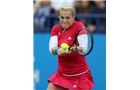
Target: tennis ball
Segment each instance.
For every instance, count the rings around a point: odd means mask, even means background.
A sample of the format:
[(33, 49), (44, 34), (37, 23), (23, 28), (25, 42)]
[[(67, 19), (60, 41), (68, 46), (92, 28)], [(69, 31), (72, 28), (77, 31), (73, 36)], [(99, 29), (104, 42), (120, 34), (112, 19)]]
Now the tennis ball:
[(62, 49), (67, 50), (69, 46), (68, 45), (67, 43), (62, 43), (61, 46)]

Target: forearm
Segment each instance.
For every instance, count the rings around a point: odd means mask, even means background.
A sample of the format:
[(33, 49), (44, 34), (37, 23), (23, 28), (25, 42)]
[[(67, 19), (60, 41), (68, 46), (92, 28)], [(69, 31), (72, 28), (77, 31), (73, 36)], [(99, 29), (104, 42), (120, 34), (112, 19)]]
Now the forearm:
[(51, 54), (56, 55), (57, 53), (55, 51), (56, 46), (57, 48), (58, 43), (57, 36), (52, 36), (50, 39), (49, 46), (49, 50)]
[(78, 52), (82, 53), (80, 54), (85, 54), (87, 52), (87, 48), (88, 40), (87, 34), (85, 34), (78, 36), (78, 38), (79, 46), (77, 46)]
[(56, 46), (54, 46), (53, 48), (52, 46), (51, 52), (53, 55), (57, 55), (57, 51), (56, 53), (55, 50)]
[(50, 39), (49, 45), (49, 49), (51, 54), (56, 55), (63, 56), (70, 53), (71, 52), (68, 52), (59, 47), (58, 48), (58, 43), (57, 36), (52, 36)]

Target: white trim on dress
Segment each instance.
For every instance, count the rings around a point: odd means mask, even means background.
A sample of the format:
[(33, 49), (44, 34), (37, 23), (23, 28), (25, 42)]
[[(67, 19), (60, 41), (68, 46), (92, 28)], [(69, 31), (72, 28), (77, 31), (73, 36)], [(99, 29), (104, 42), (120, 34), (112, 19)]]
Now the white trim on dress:
[(76, 76), (81, 75), (87, 72), (89, 69), (87, 69), (87, 70), (81, 73), (75, 74), (70, 75), (62, 73), (62, 75), (67, 76)]

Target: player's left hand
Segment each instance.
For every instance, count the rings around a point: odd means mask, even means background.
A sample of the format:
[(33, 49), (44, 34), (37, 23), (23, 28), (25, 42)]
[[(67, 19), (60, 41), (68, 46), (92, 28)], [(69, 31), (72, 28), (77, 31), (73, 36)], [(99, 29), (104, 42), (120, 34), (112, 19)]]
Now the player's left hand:
[(66, 55), (67, 54), (70, 54), (72, 52), (68, 50), (65, 50)]
[(70, 49), (71, 52), (76, 52), (76, 47), (74, 46), (73, 45)]

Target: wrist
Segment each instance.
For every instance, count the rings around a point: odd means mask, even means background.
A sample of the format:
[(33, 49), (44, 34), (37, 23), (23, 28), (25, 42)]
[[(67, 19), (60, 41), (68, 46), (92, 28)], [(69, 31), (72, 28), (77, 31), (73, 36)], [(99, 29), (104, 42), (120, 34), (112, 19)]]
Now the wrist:
[(82, 53), (83, 51), (82, 47), (81, 46), (77, 46), (76, 49), (77, 52)]
[(56, 47), (54, 50), (54, 51), (57, 55), (57, 52), (60, 47)]

